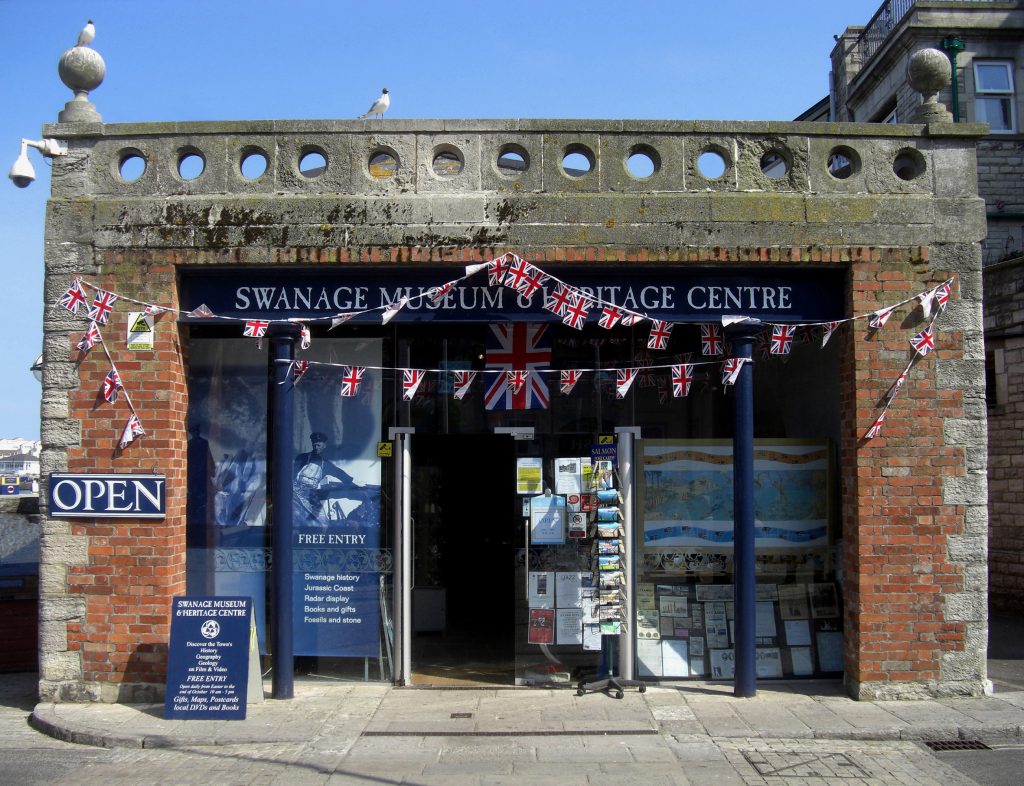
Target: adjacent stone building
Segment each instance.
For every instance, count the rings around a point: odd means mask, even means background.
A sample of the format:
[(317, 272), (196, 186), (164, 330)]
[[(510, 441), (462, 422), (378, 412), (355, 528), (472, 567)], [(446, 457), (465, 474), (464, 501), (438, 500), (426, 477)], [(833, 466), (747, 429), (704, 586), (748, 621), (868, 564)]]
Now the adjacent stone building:
[[(40, 571), (40, 694), (49, 701), (151, 700), (164, 692), (171, 598), (186, 594), (252, 597), (266, 666), (274, 668), (275, 601), (267, 576), (283, 544), (274, 542), (275, 502), (294, 514), (295, 669), (408, 684), (561, 684), (596, 664), (602, 635), (620, 637), (623, 672), (645, 679), (729, 679), (739, 623), (756, 630), (760, 678), (838, 676), (858, 698), (977, 694), (986, 690), (986, 420), (981, 311), (981, 245), (985, 228), (974, 149), (981, 125), (938, 122), (907, 125), (679, 121), (421, 120), (104, 124), (79, 106), (43, 132), (68, 146), (55, 161), (47, 218), (42, 426), (45, 511)], [(734, 607), (732, 451), (735, 379), (752, 380), (755, 476), (757, 621)], [(77, 487), (51, 473), (157, 475), (167, 492), (162, 518), (134, 518), (117, 479)], [(749, 364), (730, 358), (736, 319), (761, 337)], [(87, 506), (76, 488), (109, 490), (105, 512)], [(280, 396), (293, 403), (289, 421), (274, 420)]]
[[(917, 51), (927, 47), (942, 48), (955, 66), (956, 80), (940, 92), (940, 99), (951, 108), (955, 121), (988, 123), (990, 131), (978, 141), (978, 193), (986, 202), (987, 236), (983, 243), (983, 262), (990, 266), (1020, 257), (1024, 245), (1024, 98), (1020, 89), (1024, 72), (1024, 3), (995, 0), (885, 0), (865, 26), (850, 26), (836, 39), (830, 76), (830, 95), (797, 119), (889, 123), (907, 123), (919, 100), (907, 80), (907, 60)], [(1023, 611), (1020, 484), (1014, 476), (1024, 436), (1014, 412), (1020, 407), (1020, 395), (1013, 383), (1012, 336), (1022, 320), (1007, 295), (1019, 280), (1019, 265), (1011, 262), (986, 276), (986, 327), (996, 331), (987, 335), (990, 392), (990, 479), (990, 586), (993, 608)]]

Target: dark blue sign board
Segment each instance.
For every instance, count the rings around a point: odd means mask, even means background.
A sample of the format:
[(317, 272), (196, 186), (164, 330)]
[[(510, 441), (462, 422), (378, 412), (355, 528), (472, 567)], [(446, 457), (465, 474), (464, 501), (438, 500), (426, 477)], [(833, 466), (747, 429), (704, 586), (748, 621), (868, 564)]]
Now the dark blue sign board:
[(322, 529), (300, 528), (293, 533), (294, 570), (293, 583), (294, 655), (338, 657), (377, 657), (380, 653), (380, 607), (379, 573), (375, 568), (372, 555), (377, 553), (379, 545), (379, 527), (339, 528)]
[(124, 474), (93, 474), (51, 473), (49, 485), (49, 516), (55, 518), (164, 518), (166, 509), (166, 477), (162, 475)]
[(246, 597), (187, 596), (173, 598), (171, 629), (164, 713), (164, 719), (245, 719), (246, 713), (250, 659), (250, 640), (253, 622), (252, 599)]
[(610, 461), (614, 464), (617, 464), (617, 444), (595, 444), (591, 446), (591, 458), (592, 462), (603, 461)]
[[(381, 307), (410, 297), (408, 304), (392, 318), (396, 322), (466, 322), (557, 321), (561, 318), (544, 309), (545, 297), (558, 285), (550, 280), (530, 299), (505, 286), (488, 286), (486, 272), (480, 272), (463, 282), (435, 302), (425, 293), (465, 274), (460, 266), (389, 267), (356, 266), (318, 270), (234, 269), (230, 271), (188, 271), (183, 278), (182, 310), (189, 311), (205, 304), (216, 316), (239, 318), (325, 320), (338, 313), (360, 313), (353, 322), (380, 325)], [(677, 322), (719, 322), (723, 316), (741, 315), (779, 322), (831, 321), (845, 318), (845, 270), (812, 267), (719, 267), (631, 265), (627, 266), (589, 266), (543, 265), (545, 272), (605, 303), (611, 303), (658, 320)], [(215, 322), (206, 317), (186, 317), (189, 322)], [(588, 320), (596, 323), (601, 309), (593, 309)]]

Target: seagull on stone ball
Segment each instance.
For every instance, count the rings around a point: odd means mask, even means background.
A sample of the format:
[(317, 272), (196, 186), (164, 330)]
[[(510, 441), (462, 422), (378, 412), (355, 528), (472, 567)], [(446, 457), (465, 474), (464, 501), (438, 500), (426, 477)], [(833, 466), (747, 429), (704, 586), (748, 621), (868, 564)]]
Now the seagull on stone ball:
[(369, 110), (357, 119), (364, 119), (374, 115), (382, 117), (390, 105), (390, 98), (388, 88), (384, 87), (380, 96), (372, 105)]
[(87, 46), (95, 39), (95, 29), (93, 21), (90, 19), (81, 31), (77, 40), (76, 46)]

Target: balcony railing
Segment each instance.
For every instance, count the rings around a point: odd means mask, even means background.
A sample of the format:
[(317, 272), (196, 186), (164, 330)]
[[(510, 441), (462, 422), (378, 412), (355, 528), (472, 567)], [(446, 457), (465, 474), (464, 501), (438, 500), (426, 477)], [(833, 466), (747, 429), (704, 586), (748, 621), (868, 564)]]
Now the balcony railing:
[[(917, 0), (885, 0), (867, 24), (858, 39), (856, 45), (859, 50), (862, 64), (867, 62), (883, 44), (891, 32), (917, 2)], [(965, 3), (997, 2), (1000, 0), (958, 0)]]

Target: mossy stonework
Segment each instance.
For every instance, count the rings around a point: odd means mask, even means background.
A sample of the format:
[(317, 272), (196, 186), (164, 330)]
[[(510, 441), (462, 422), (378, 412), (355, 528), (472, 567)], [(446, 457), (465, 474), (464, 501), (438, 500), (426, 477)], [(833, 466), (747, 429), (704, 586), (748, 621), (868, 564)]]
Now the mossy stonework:
[[(152, 352), (133, 355), (128, 372), (142, 382), (131, 394), (148, 433), (129, 450), (118, 452), (111, 411), (94, 407), (94, 393), (108, 369), (96, 356), (76, 363), (82, 320), (53, 306), (75, 275), (142, 302), (176, 305), (184, 269), (380, 265), (466, 265), (512, 251), (536, 264), (832, 267), (846, 272), (848, 315), (867, 313), (953, 278), (955, 295), (941, 319), (938, 351), (915, 371), (915, 395), (890, 411), (882, 438), (863, 440), (888, 387), (905, 364), (906, 341), (852, 331), (842, 339), (839, 463), (845, 683), (850, 694), (862, 698), (981, 694), (986, 689), (986, 421), (981, 302), (981, 243), (986, 229), (972, 148), (983, 127), (967, 124), (889, 125), (759, 122), (512, 120), (383, 120), (130, 124), (72, 123), (47, 126), (44, 134), (68, 144), (68, 156), (55, 159), (47, 217), (41, 472), (159, 472), (167, 477), (167, 516), (160, 521), (42, 519), (40, 693), (48, 701), (154, 701), (163, 693), (171, 597), (185, 593), (187, 333), (163, 315)], [(894, 173), (895, 158), (910, 149), (924, 165), (909, 181)], [(648, 177), (631, 175), (625, 160), (639, 148), (658, 164)], [(266, 157), (266, 171), (254, 179), (242, 175), (241, 158), (254, 150)], [(128, 183), (118, 170), (128, 152), (145, 159), (144, 174)], [(708, 150), (724, 157), (720, 177), (702, 175), (697, 160)], [(566, 173), (562, 160), (572, 151), (587, 151), (591, 169)], [(204, 169), (190, 180), (178, 167), (185, 154), (200, 155)], [(310, 150), (324, 157), (324, 166), (302, 170), (299, 162)], [(497, 163), (507, 149), (524, 152), (519, 168)], [(370, 163), (382, 151), (396, 160), (393, 169)], [(115, 313), (109, 332), (123, 331), (125, 315)], [(850, 167), (829, 166), (836, 150)]]

